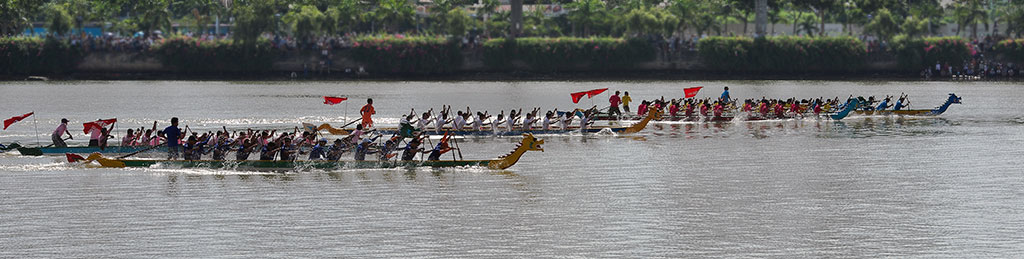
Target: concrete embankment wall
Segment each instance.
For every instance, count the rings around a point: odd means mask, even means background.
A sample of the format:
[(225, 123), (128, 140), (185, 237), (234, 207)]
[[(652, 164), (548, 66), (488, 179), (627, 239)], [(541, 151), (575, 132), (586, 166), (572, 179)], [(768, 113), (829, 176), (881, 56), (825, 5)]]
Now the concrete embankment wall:
[[(154, 73), (175, 72), (172, 68), (164, 66), (158, 58), (150, 55), (135, 53), (109, 52), (92, 52), (85, 56), (81, 63), (77, 67), (77, 72), (88, 73)], [(695, 52), (689, 52), (667, 57), (659, 55), (655, 60), (638, 64), (634, 67), (634, 71), (705, 71), (704, 67)], [(273, 72), (289, 73), (294, 72), (301, 73), (306, 70), (316, 71), (321, 69), (322, 56), (313, 53), (291, 52), (284, 55), (273, 63)], [(485, 66), (481, 53), (466, 52), (464, 61), (459, 72), (496, 72)], [(348, 69), (356, 70), (363, 65), (353, 60), (343, 51), (332, 56), (329, 68), (333, 71), (344, 71)], [(864, 70), (870, 71), (897, 71), (897, 65), (894, 57), (882, 57), (880, 58), (871, 58)], [(513, 64), (518, 70), (531, 70), (524, 64)], [(580, 69), (583, 73), (586, 69)], [(372, 73), (375, 71), (366, 71)]]

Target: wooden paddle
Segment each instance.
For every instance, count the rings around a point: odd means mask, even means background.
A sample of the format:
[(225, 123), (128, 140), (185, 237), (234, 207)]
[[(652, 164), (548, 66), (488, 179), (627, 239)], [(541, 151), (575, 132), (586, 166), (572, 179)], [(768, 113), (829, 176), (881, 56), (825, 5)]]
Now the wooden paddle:
[(152, 150), (166, 144), (166, 142), (142, 150), (131, 153), (130, 154), (119, 157), (116, 159), (123, 159), (137, 154), (151, 150)]

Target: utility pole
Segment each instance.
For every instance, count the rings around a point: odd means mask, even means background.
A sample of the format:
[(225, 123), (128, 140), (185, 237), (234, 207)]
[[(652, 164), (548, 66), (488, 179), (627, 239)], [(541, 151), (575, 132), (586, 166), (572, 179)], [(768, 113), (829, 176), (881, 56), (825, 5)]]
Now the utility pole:
[(523, 6), (523, 0), (510, 0), (509, 2), (511, 6), (511, 25), (510, 32), (507, 39), (514, 41), (519, 34), (522, 30)]
[(755, 33), (757, 37), (763, 37), (767, 35), (767, 0), (756, 0), (755, 5), (756, 16), (755, 19)]

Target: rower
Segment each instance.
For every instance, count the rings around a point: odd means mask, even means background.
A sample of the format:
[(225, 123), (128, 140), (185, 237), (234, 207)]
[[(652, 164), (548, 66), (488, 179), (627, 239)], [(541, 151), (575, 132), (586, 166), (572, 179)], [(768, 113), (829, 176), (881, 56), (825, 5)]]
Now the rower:
[(392, 154), (397, 148), (398, 144), (405, 138), (397, 135), (393, 135), (390, 139), (388, 139), (378, 153), (378, 159), (381, 161), (385, 161), (389, 160), (397, 154)]
[(446, 133), (441, 139), (435, 147), (431, 150), (430, 154), (426, 160), (440, 160), (440, 156), (454, 149), (449, 146), (448, 142), (452, 136)]
[(363, 131), (364, 128), (361, 123), (360, 125), (357, 125), (356, 130), (352, 132), (349, 136), (351, 139), (351, 143), (354, 144), (358, 144), (360, 139), (364, 132)]
[(542, 129), (546, 131), (550, 130), (550, 126), (552, 123), (552, 119), (558, 120), (555, 118), (555, 114), (557, 114), (557, 109), (553, 110), (555, 111), (547, 111), (544, 118), (542, 122)]
[(473, 126), (472, 126), (474, 131), (480, 131), (482, 128), (483, 124), (486, 120), (490, 118), (490, 115), (487, 115), (486, 112), (482, 113), (481, 112), (477, 112), (477, 116), (476, 117), (473, 121)]
[(326, 159), (332, 161), (336, 161), (340, 160), (341, 155), (347, 150), (347, 148), (344, 143), (346, 142), (341, 139), (336, 139), (333, 144), (327, 151)]
[(503, 122), (504, 124), (504, 112), (502, 111), (497, 117), (497, 118), (491, 121), (491, 127), (492, 131), (496, 134), (500, 131), (499, 127)]
[(227, 138), (219, 138), (217, 142), (215, 142), (215, 146), (213, 148), (213, 154), (212, 156), (213, 160), (217, 160), (221, 161), (225, 160), (226, 154), (231, 150), (231, 144), (229, 144)]
[(433, 119), (431, 117), (432, 109), (431, 109), (427, 111), (429, 112), (424, 112), (422, 115), (421, 119), (417, 121), (417, 130), (422, 131), (426, 130), (427, 126), (431, 123)]
[(463, 130), (465, 126), (467, 118), (468, 111), (468, 107), (467, 109), (467, 113), (463, 113), (462, 111), (457, 111), (457, 113), (453, 121), (453, 130)]
[(293, 161), (296, 159), (295, 154), (297, 151), (296, 145), (292, 144), (292, 138), (284, 138), (282, 144), (280, 148), (280, 157), (281, 161)]
[(280, 150), (277, 146), (276, 142), (270, 142), (266, 144), (268, 145), (264, 145), (261, 150), (260, 156), (260, 160), (271, 161), (276, 157), (276, 153)]
[(360, 109), (360, 113), (362, 117), (361, 125), (365, 128), (371, 128), (373, 125), (372, 117), (375, 113), (375, 110), (373, 106), (373, 102), (372, 98), (367, 98), (367, 104)]
[(565, 112), (564, 114), (564, 118), (559, 121), (562, 130), (568, 130), (571, 123), (574, 118), (574, 112)]
[(906, 106), (904, 103), (910, 104), (907, 101), (906, 96), (901, 96), (895, 105), (894, 108), (895, 111), (898, 111), (902, 109)]
[(522, 113), (521, 109), (517, 112), (515, 109), (511, 110), (507, 120), (506, 119), (507, 129), (509, 131), (513, 131), (516, 123), (522, 115)]
[(135, 138), (135, 133), (134, 129), (127, 129), (127, 132), (120, 144), (122, 146), (132, 146), (134, 142)]
[(713, 110), (714, 117), (718, 118), (722, 117), (723, 111), (724, 111), (723, 102), (717, 101), (719, 102), (715, 102), (715, 104)]
[(422, 142), (422, 138), (418, 137), (414, 137), (411, 141), (409, 141), (404, 149), (401, 160), (406, 161), (410, 161), (414, 159), (416, 154), (421, 153), (425, 150), (420, 146)]
[(366, 154), (372, 154), (377, 152), (371, 150), (374, 145), (373, 141), (376, 140), (378, 136), (369, 139), (365, 139), (359, 143), (356, 147), (354, 158), (357, 161), (364, 161)]
[(64, 142), (63, 135), (67, 134), (69, 139), (73, 139), (72, 135), (67, 129), (67, 125), (69, 121), (65, 118), (61, 118), (61, 123), (54, 131), (51, 136), (53, 143), (54, 147), (62, 148), (68, 145)]
[(889, 107), (888, 104), (890, 102), (891, 98), (891, 96), (886, 96), (886, 98), (877, 106), (876, 110), (877, 110), (881, 111), (886, 109)]
[(253, 139), (245, 139), (236, 152), (236, 160), (242, 161), (247, 160), (252, 151), (254, 150), (258, 142)]
[(100, 129), (100, 137), (98, 140), (98, 146), (100, 150), (104, 150), (108, 145), (108, 139), (110, 139), (114, 137), (110, 135), (110, 130), (112, 130), (113, 126), (114, 125), (111, 125), (111, 129), (103, 128)]

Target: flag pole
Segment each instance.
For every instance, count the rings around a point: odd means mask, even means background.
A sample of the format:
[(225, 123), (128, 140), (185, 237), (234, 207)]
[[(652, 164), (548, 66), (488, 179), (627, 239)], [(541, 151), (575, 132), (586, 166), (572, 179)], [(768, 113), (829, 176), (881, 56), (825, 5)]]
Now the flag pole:
[[(35, 132), (37, 143), (35, 143), (39, 146), (42, 146), (40, 141), (39, 138), (37, 121), (35, 117), (33, 117), (33, 125), (34, 123)], [(33, 116), (34, 115), (34, 111), (32, 111)]]

